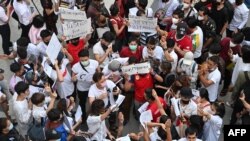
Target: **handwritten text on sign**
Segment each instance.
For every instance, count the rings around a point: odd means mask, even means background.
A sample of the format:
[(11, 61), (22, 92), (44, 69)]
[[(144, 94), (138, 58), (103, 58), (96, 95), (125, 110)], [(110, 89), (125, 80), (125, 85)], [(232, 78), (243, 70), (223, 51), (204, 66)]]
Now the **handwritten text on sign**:
[(131, 32), (155, 32), (155, 29), (157, 25), (157, 19), (155, 18), (138, 17), (136, 17), (138, 16), (129, 16), (129, 22), (130, 26), (128, 27), (128, 31)]
[(76, 10), (69, 9), (60, 7), (59, 9), (62, 19), (69, 20), (82, 20), (87, 19), (86, 17), (86, 13), (84, 11)]
[(147, 61), (146, 63), (142, 63), (133, 65), (125, 66), (122, 67), (122, 72), (128, 74), (128, 75), (139, 74), (143, 74), (148, 73), (150, 72), (150, 68), (151, 68), (149, 63)]
[(68, 40), (79, 37), (83, 37), (90, 33), (92, 28), (91, 27), (91, 20), (90, 18), (82, 21), (74, 22), (66, 22), (66, 21), (62, 24), (63, 30), (63, 34), (66, 38), (66, 40)]

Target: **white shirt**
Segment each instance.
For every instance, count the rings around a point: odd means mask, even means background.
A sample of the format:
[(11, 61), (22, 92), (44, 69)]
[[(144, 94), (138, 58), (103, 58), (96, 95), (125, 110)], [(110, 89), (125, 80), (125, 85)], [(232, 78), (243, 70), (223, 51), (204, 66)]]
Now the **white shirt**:
[[(59, 95), (61, 98), (65, 98), (70, 95), (73, 94), (74, 90), (74, 85), (72, 81), (71, 80), (71, 76), (67, 68), (66, 67), (69, 62), (69, 60), (65, 58), (64, 57), (62, 64), (61, 63), (61, 68), (60, 70), (63, 75), (64, 79), (64, 81), (62, 82), (56, 82), (55, 86)], [(52, 70), (51, 74), (51, 78), (54, 82), (57, 81), (57, 75), (56, 70)]]
[(243, 2), (241, 5), (235, 7), (234, 11), (234, 15), (232, 20), (230, 24), (229, 25), (229, 29), (232, 31), (236, 30), (238, 27), (238, 29), (242, 29), (246, 24), (248, 20), (249, 10)]
[(222, 126), (223, 120), (222, 118), (217, 115), (211, 115), (211, 119), (206, 122), (205, 123), (203, 129), (203, 139), (201, 140), (206, 141), (218, 141), (219, 137), (221, 133), (220, 132)]
[(85, 71), (81, 66), (80, 62), (77, 63), (73, 65), (72, 70), (76, 75), (77, 73), (77, 89), (80, 91), (88, 91), (92, 83), (92, 78), (99, 64), (96, 60), (89, 59), (89, 65), (86, 67), (85, 68), (88, 72)]
[(15, 74), (11, 77), (9, 85), (11, 91), (14, 92), (15, 92), (15, 88), (14, 90), (16, 84), (21, 81), (24, 81), (24, 79), (18, 76), (16, 76)]
[(17, 0), (14, 0), (13, 5), (15, 11), (21, 24), (25, 25), (29, 25), (30, 24), (32, 20), (31, 18), (32, 16), (31, 11), (29, 6), (25, 1), (17, 2)]
[[(94, 55), (99, 55), (101, 57), (105, 55), (105, 51), (103, 49), (101, 45), (101, 42), (100, 41), (96, 43), (93, 47), (93, 51)], [(102, 68), (109, 63), (110, 59), (109, 61), (109, 57), (106, 57), (104, 61), (100, 64), (101, 69)]]
[(106, 80), (106, 87), (103, 89), (101, 89), (97, 88), (96, 84), (92, 84), (89, 90), (88, 97), (96, 98), (105, 93), (108, 93), (108, 94), (108, 95), (109, 96), (104, 99), (103, 100), (105, 104), (105, 107), (109, 105), (108, 104), (110, 93), (109, 94), (108, 92), (107, 89), (108, 88), (112, 94), (113, 87), (114, 88), (116, 86), (112, 81), (108, 80)]
[(134, 8), (130, 8), (129, 11), (129, 15), (133, 16), (137, 16), (138, 8), (136, 7), (132, 7)]
[[(158, 46), (157, 45), (153, 51), (153, 56), (149, 56), (154, 58), (156, 59), (159, 59), (161, 62), (164, 54), (162, 47)], [(142, 54), (143, 58), (144, 59), (145, 59), (149, 58), (148, 49), (149, 48), (145, 47), (144, 46)]]
[(6, 14), (4, 9), (2, 9), (4, 8), (0, 6), (0, 25), (5, 25), (8, 20), (8, 16)]
[(45, 121), (45, 117), (47, 117), (47, 115), (46, 111), (47, 107), (41, 106), (43, 107), (39, 107), (35, 105), (33, 105), (33, 107), (32, 114), (35, 120), (39, 122), (41, 122), (41, 118), (44, 118), (44, 123)]
[(105, 124), (105, 120), (101, 121), (101, 116), (95, 116), (89, 115), (87, 119), (88, 131), (89, 132), (93, 134), (94, 134), (91, 138), (91, 140), (104, 141), (105, 141), (106, 135), (107, 137), (106, 129), (107, 129)]
[(219, 70), (218, 69), (217, 67), (214, 71), (208, 74), (208, 78), (207, 79), (212, 81), (215, 83), (205, 88), (208, 90), (209, 98), (210, 102), (214, 102), (217, 98), (218, 95), (219, 85), (221, 77), (221, 74)]
[(178, 99), (177, 100), (178, 107), (180, 111), (180, 113), (185, 113), (186, 115), (190, 117), (192, 115), (197, 115), (197, 105), (194, 101), (190, 99), (189, 103), (188, 104), (183, 106), (180, 102), (180, 98)]
[(203, 44), (203, 33), (202, 29), (198, 26), (196, 26), (197, 29), (191, 34), (193, 47), (196, 47), (194, 54), (194, 58), (199, 58), (201, 56), (201, 52)]
[(167, 11), (166, 12), (165, 17), (172, 17), (173, 12), (179, 5), (179, 1), (177, 0), (169, 0), (169, 2), (165, 3), (164, 3), (160, 0), (159, 0), (158, 7), (159, 8), (165, 8), (163, 9)]
[[(184, 13), (184, 17), (187, 18), (189, 18), (186, 16), (193, 17), (197, 18), (198, 14), (198, 12), (194, 7), (190, 7), (187, 13)], [(191, 10), (191, 12), (189, 11)], [(190, 12), (190, 15), (189, 13)], [(188, 16), (188, 14), (189, 14), (189, 15)]]
[[(186, 138), (182, 138), (177, 141), (190, 141)], [(196, 137), (195, 141), (203, 141), (201, 140), (197, 138)], [(177, 140), (172, 140), (175, 141)]]
[(149, 136), (151, 141), (163, 140), (159, 137), (159, 136), (157, 132), (158, 130), (158, 128), (152, 128), (153, 130), (152, 134), (151, 132)]
[[(113, 60), (116, 60), (121, 63), (122, 66), (128, 64), (129, 57), (124, 57), (126, 58), (117, 58)], [(104, 74), (106, 76), (112, 73), (112, 72), (112, 71), (108, 69), (108, 66), (111, 62), (105, 66), (102, 71)], [(114, 74), (119, 75), (120, 75), (120, 72), (118, 71), (114, 72), (113, 71)]]
[[(39, 55), (39, 51), (37, 46), (31, 43), (29, 43), (27, 47), (27, 53), (29, 57), (31, 54), (37, 57), (38, 59)], [(15, 42), (13, 46), (13, 51), (17, 52), (17, 43)]]
[(46, 51), (47, 46), (43, 41), (37, 44), (37, 48), (39, 53), (39, 55), (46, 56), (47, 56)]
[(170, 54), (170, 55), (173, 59), (173, 62), (171, 62), (172, 67), (171, 71), (174, 72), (176, 71), (176, 69), (178, 61), (178, 56), (175, 52), (174, 49)]
[(232, 55), (234, 56), (232, 61), (236, 63), (235, 64), (232, 75), (231, 82), (234, 87), (236, 81), (238, 77), (239, 72), (244, 71), (250, 71), (250, 63), (244, 63), (242, 59), (242, 58), (237, 55)]

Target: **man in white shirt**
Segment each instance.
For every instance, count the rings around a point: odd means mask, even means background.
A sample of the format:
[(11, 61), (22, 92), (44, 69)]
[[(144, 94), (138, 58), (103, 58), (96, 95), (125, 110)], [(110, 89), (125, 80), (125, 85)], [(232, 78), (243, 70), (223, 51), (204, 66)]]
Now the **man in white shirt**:
[(167, 18), (171, 18), (174, 10), (179, 6), (179, 1), (177, 0), (157, 0), (159, 1), (158, 5), (158, 9), (164, 9), (166, 11), (165, 16)]
[(77, 81), (76, 85), (77, 89), (77, 92), (79, 100), (79, 105), (81, 106), (82, 112), (82, 116), (85, 121), (86, 119), (86, 103), (88, 96), (89, 89), (93, 81), (92, 78), (94, 74), (98, 68), (99, 65), (97, 61), (95, 60), (89, 59), (89, 51), (86, 49), (82, 49), (78, 54), (80, 61), (73, 65), (72, 70), (72, 79), (73, 81)]
[(208, 90), (209, 96), (209, 101), (211, 102), (215, 102), (217, 99), (218, 95), (219, 85), (221, 78), (221, 74), (219, 70), (218, 71), (218, 67), (219, 57), (217, 56), (211, 56), (213, 57), (209, 57), (207, 61), (208, 69), (209, 70), (201, 70), (199, 71), (199, 75), (200, 81), (203, 86), (204, 87)]
[(161, 63), (164, 54), (163, 49), (159, 46), (156, 45), (157, 41), (154, 37), (149, 37), (146, 42), (147, 43), (147, 47), (145, 47), (144, 46), (142, 55), (144, 60), (150, 60), (155, 59), (160, 60)]
[(197, 138), (197, 133), (198, 131), (192, 127), (188, 127), (187, 129), (186, 127), (185, 134), (186, 137), (180, 139), (177, 141), (203, 141)]
[(40, 42), (37, 46), (37, 50), (38, 48), (39, 55), (46, 56), (47, 56), (46, 53), (46, 49), (49, 43), (52, 36), (52, 32), (46, 29), (44, 30), (42, 30), (40, 34), (41, 38), (42, 38), (42, 42)]
[(95, 60), (99, 62), (101, 68), (103, 68), (106, 64), (107, 66), (108, 62), (112, 59), (112, 44), (111, 46), (112, 40), (113, 42), (115, 38), (113, 34), (109, 31), (108, 31), (103, 34), (102, 39), (93, 46), (93, 52)]
[(245, 6), (244, 0), (235, 0), (235, 4), (236, 6), (234, 10), (234, 13), (233, 18), (226, 31), (227, 35), (227, 37), (232, 37), (232, 33), (235, 32), (239, 32), (239, 30), (241, 30), (246, 24), (248, 20), (249, 10), (246, 5)]
[(142, 10), (146, 12), (146, 8), (148, 4), (148, 0), (138, 0), (138, 3), (136, 3), (136, 7), (130, 8), (129, 11), (129, 15), (133, 16), (137, 16), (137, 12), (140, 10)]

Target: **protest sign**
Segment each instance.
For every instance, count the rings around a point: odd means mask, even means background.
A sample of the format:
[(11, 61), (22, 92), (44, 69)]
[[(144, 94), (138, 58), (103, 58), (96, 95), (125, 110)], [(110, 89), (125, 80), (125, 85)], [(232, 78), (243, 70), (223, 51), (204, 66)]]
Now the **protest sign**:
[(124, 66), (121, 68), (123, 73), (125, 73), (129, 75), (139, 74), (143, 74), (151, 72), (150, 71), (151, 66), (149, 66), (151, 65), (147, 62), (143, 63), (137, 64), (126, 66)]
[(81, 21), (74, 22), (70, 22), (66, 21), (62, 24), (63, 30), (63, 34), (66, 38), (66, 40), (74, 39), (75, 38), (79, 37), (83, 37), (90, 33), (91, 33), (91, 19), (89, 18), (90, 19), (85, 19)]
[(144, 128), (145, 130), (146, 128), (146, 123), (151, 122), (152, 118), (153, 119), (151, 110), (147, 110), (147, 111), (142, 112), (140, 116), (139, 120), (141, 124)]
[[(75, 5), (75, 0), (61, 0), (60, 3), (60, 7), (65, 7), (66, 8), (73, 9)], [(56, 1), (56, 3), (57, 3), (57, 2)]]
[(87, 19), (86, 14), (84, 11), (76, 10), (69, 9), (61, 7), (59, 9), (61, 16), (62, 19), (67, 20), (82, 20)]
[(55, 60), (56, 60), (59, 53), (62, 47), (62, 46), (57, 37), (55, 33), (54, 32), (51, 38), (47, 48), (46, 49), (46, 53), (50, 60), (53, 65), (55, 64)]
[(129, 16), (129, 23), (130, 25), (128, 27), (128, 31), (131, 32), (154, 32), (156, 31), (157, 23), (157, 19), (155, 18), (140, 17), (134, 16)]

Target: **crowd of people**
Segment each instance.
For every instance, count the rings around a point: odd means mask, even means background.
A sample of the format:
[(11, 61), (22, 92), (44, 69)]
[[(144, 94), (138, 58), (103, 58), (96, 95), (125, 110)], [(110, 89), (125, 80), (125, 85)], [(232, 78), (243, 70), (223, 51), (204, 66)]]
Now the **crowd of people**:
[[(117, 0), (109, 7), (105, 7), (104, 0), (41, 0), (42, 14), (38, 11), (35, 2), (28, 0), (0, 0), (0, 34), (2, 38), (2, 48), (3, 52), (0, 56), (2, 60), (12, 60), (9, 66), (12, 76), (9, 80), (5, 77), (6, 70), (0, 69), (0, 107), (6, 116), (0, 118), (0, 141), (7, 141), (11, 140), (20, 141), (26, 140), (39, 141), (77, 141), (92, 140), (101, 141), (118, 139), (122, 141), (135, 140), (156, 141), (160, 140), (197, 141), (218, 141), (223, 129), (223, 120), (226, 105), (233, 109), (230, 120), (230, 125), (239, 124), (248, 125), (250, 121), (250, 60), (250, 27), (246, 27), (249, 15), (249, 0), (237, 0), (156, 0), (158, 7), (154, 10), (148, 6), (148, 0)], [(72, 10), (78, 10), (86, 12), (86, 17), (91, 19), (92, 32), (85, 36), (66, 40), (60, 25), (65, 22), (60, 13), (60, 7), (66, 7)], [(157, 18), (157, 24), (154, 32), (129, 32), (130, 20), (133, 16), (141, 17), (147, 19)], [(141, 124), (139, 132), (133, 133), (123, 131), (124, 126), (130, 126), (132, 117), (139, 123), (142, 113), (139, 109), (146, 105), (145, 112), (150, 111), (153, 120)], [(62, 47), (55, 60), (49, 58), (47, 50), (53, 35), (57, 35)], [(129, 74), (124, 71), (124, 67), (146, 63), (150, 65), (148, 72)], [(10, 36), (12, 29), (9, 22), (12, 17), (17, 23), (22, 36), (12, 43)], [(219, 97), (231, 94), (229, 101), (222, 101)], [(117, 103), (121, 96), (126, 96), (121, 105)], [(87, 125), (88, 129), (83, 131), (83, 125)], [(104, 33), (100, 35), (100, 29), (105, 29)]]

